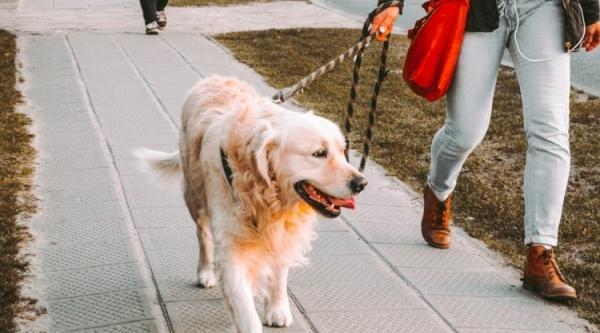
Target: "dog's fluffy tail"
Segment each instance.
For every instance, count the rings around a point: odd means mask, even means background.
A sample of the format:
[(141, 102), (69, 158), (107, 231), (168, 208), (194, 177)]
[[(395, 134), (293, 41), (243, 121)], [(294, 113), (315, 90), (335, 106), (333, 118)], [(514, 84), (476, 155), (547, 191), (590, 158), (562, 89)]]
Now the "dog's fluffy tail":
[(163, 183), (170, 183), (180, 179), (182, 175), (181, 168), (181, 160), (179, 151), (171, 153), (167, 153), (159, 151), (156, 151), (145, 148), (139, 148), (134, 151), (134, 155), (138, 158), (140, 169), (144, 172), (153, 175), (156, 181)]

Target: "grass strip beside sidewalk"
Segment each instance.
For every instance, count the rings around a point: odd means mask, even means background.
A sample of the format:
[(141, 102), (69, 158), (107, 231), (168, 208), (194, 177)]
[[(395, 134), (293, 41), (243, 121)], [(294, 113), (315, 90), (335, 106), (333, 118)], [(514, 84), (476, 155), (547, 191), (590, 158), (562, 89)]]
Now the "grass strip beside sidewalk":
[(0, 332), (13, 332), (15, 328), (15, 318), (29, 310), (35, 301), (21, 296), (21, 286), (28, 267), (27, 259), (19, 252), (23, 245), (30, 237), (22, 219), (35, 212), (35, 203), (31, 191), (31, 181), (33, 170), (32, 164), (35, 152), (31, 145), (32, 136), (27, 129), (31, 122), (26, 115), (16, 112), (16, 106), (21, 100), (21, 96), (15, 86), (17, 82), (16, 53), (16, 38), (13, 34), (0, 29), (0, 85)]
[[(503, 68), (500, 72), (495, 98), (492, 121), (485, 140), (475, 151), (465, 165), (455, 192), (455, 222), (473, 236), (482, 240), (492, 248), (500, 252), (515, 266), (521, 267), (523, 260), (523, 216), (522, 181), (527, 147), (523, 131), (520, 94), (514, 70)], [(580, 298), (574, 305), (581, 316), (596, 324), (600, 324), (600, 250), (600, 158), (597, 144), (600, 140), (600, 100), (595, 99), (571, 104), (571, 121), (572, 171), (565, 203), (560, 233), (559, 262), (569, 281), (577, 288)], [(444, 121), (445, 101), (430, 103), (412, 93), (401, 78), (401, 70), (408, 43), (405, 37), (394, 37), (389, 60), (390, 73), (382, 88), (371, 156), (391, 174), (406, 182), (418, 191), (422, 190), (429, 167), (429, 151), (432, 138)], [(342, 29), (295, 29), (234, 33), (218, 36), (218, 41), (228, 47), (240, 61), (251, 66), (274, 87), (288, 86), (356, 42), (361, 31)], [(351, 77), (351, 64), (346, 63), (335, 71), (318, 80), (296, 98), (300, 103), (322, 115), (343, 124)], [(363, 63), (358, 108), (356, 115), (352, 140), (356, 148), (361, 148), (371, 93), (376, 74), (381, 45), (370, 46)]]

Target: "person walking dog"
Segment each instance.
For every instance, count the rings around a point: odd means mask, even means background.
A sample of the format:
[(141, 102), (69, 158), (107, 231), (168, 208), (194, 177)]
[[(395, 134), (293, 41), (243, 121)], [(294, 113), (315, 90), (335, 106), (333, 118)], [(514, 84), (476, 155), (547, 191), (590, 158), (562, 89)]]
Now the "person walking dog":
[[(431, 150), (431, 163), (424, 195), (424, 212), (421, 225), (423, 238), (431, 246), (446, 250), (451, 243), (452, 194), (463, 164), (471, 152), (483, 140), (491, 118), (492, 102), (499, 68), (504, 51), (508, 48), (516, 71), (522, 96), (524, 125), (528, 145), (524, 181), (525, 215), (525, 243), (528, 247), (524, 271), (523, 286), (527, 289), (537, 291), (544, 297), (559, 300), (568, 300), (577, 298), (576, 290), (570, 286), (560, 271), (554, 254), (570, 168), (569, 131), (570, 55), (565, 50), (565, 27), (566, 21), (562, 0), (472, 0), (459, 60), (447, 97), (446, 122), (433, 139)], [(600, 44), (599, 0), (581, 0), (581, 12), (586, 26), (581, 45), (588, 53)], [(390, 7), (374, 17), (371, 32), (377, 32), (378, 41), (386, 41), (400, 12), (397, 7)]]
[(145, 33), (149, 35), (155, 35), (159, 33), (159, 31), (165, 28), (167, 24), (167, 19), (165, 11), (165, 7), (167, 6), (168, 0), (140, 0), (143, 16), (145, 23)]

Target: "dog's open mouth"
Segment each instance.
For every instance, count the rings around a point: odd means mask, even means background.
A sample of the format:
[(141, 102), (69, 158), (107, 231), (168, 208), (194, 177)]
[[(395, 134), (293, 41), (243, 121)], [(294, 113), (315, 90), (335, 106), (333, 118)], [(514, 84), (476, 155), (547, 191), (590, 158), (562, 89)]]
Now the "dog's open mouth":
[(294, 187), (300, 197), (318, 212), (324, 216), (330, 218), (334, 218), (340, 215), (342, 207), (353, 209), (355, 208), (355, 202), (354, 198), (346, 198), (348, 199), (337, 198), (324, 193), (312, 185), (305, 181), (300, 181), (294, 184)]

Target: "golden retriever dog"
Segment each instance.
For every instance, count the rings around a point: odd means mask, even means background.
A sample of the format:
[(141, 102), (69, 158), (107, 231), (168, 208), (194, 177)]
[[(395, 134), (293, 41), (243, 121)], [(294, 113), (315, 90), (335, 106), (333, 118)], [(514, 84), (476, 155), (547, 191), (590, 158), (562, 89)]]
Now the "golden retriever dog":
[[(306, 262), (305, 257), (315, 236), (314, 228), (318, 213), (330, 218), (338, 217), (342, 207), (355, 208), (354, 196), (365, 188), (367, 181), (345, 158), (345, 140), (337, 124), (313, 114), (289, 111), (258, 95), (251, 87), (237, 79), (214, 76), (202, 80), (192, 88), (183, 107), (179, 152), (171, 154), (144, 149), (137, 152), (137, 156), (159, 177), (182, 174), (185, 202), (196, 225), (200, 251), (197, 275), (199, 286), (206, 288), (214, 287), (221, 276), (224, 299), (239, 333), (262, 333), (262, 325), (284, 327), (293, 324), (287, 290), (288, 268)], [(254, 296), (262, 300), (265, 307), (262, 322), (255, 308)]]

